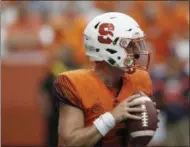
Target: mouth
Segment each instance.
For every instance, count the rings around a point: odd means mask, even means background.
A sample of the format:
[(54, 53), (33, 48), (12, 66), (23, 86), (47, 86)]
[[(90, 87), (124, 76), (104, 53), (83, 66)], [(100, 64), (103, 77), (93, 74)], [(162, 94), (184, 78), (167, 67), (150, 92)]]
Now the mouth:
[(129, 74), (133, 74), (137, 69), (143, 70), (147, 70), (147, 68), (146, 67), (141, 65), (142, 64), (136, 63), (136, 60), (139, 60), (133, 57), (129, 57), (131, 58), (126, 58), (124, 61), (124, 66), (126, 66), (122, 69)]

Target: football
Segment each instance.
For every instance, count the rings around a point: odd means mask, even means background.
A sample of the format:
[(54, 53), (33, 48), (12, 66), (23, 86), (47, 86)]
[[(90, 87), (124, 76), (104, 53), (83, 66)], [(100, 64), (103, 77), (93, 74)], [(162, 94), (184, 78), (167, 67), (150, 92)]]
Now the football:
[(137, 147), (147, 146), (149, 142), (150, 142), (154, 135), (158, 126), (158, 123), (157, 110), (152, 100), (147, 96), (142, 96), (132, 101), (145, 101), (145, 104), (144, 104), (140, 106), (145, 108), (145, 112), (139, 113), (132, 113), (134, 114), (142, 117), (142, 119), (140, 120), (133, 120), (131, 119), (126, 121), (126, 123), (128, 130), (130, 139), (130, 143), (132, 146), (133, 147)]

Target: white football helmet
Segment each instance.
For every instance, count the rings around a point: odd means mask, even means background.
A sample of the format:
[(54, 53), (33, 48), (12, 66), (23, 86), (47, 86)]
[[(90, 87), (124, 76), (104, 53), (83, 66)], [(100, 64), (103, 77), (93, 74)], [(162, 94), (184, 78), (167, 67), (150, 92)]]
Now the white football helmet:
[[(128, 73), (133, 73), (137, 67), (146, 70), (149, 64), (149, 57), (150, 59), (149, 53), (146, 49), (144, 39), (145, 39), (145, 35), (135, 20), (129, 16), (121, 13), (115, 12), (109, 12), (96, 17), (88, 24), (84, 31), (84, 41), (86, 49), (86, 55), (89, 56), (90, 60), (95, 61), (105, 61), (112, 66), (118, 67)], [(147, 57), (146, 63), (144, 65), (145, 59), (143, 56)]]

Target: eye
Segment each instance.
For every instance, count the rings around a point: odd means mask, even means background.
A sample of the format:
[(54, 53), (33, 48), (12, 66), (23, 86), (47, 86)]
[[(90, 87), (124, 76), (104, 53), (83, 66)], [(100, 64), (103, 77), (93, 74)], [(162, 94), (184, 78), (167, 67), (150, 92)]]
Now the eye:
[(135, 53), (134, 56), (135, 59), (139, 59), (140, 55), (140, 54)]

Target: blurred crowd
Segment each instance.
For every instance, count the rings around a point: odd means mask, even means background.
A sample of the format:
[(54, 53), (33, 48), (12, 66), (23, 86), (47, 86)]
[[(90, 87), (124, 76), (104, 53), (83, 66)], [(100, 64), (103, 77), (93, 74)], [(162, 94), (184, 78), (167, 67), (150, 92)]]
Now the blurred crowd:
[[(180, 146), (189, 144), (189, 94), (189, 1), (179, 1), (54, 1), (3, 1), (1, 4), (1, 55), (3, 64), (9, 63), (12, 57), (21, 57), (20, 54), (24, 54), (27, 58), (32, 54), (36, 54), (34, 62), (44, 54), (45, 60), (48, 69), (56, 75), (66, 70), (81, 68), (91, 66), (88, 60), (85, 56), (85, 49), (83, 45), (83, 31), (87, 23), (95, 16), (105, 12), (115, 11), (125, 13), (131, 16), (136, 20), (147, 35), (147, 46), (150, 51), (152, 56), (149, 70), (153, 81), (153, 86), (154, 98), (158, 106), (161, 110), (160, 117), (160, 128), (151, 143), (153, 145), (161, 145), (165, 144), (171, 146)], [(25, 62), (24, 58), (21, 62)]]

